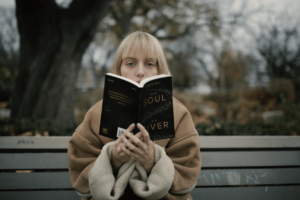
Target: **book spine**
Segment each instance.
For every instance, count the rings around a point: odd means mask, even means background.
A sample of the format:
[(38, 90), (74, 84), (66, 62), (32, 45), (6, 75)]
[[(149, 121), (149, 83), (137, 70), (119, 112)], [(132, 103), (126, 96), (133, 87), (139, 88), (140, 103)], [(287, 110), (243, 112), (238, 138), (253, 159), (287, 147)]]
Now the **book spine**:
[(141, 93), (142, 93), (140, 89), (139, 94), (139, 102), (138, 115), (138, 121), (136, 122), (140, 122), (141, 116), (140, 118), (141, 114), (141, 101), (142, 103), (141, 97)]

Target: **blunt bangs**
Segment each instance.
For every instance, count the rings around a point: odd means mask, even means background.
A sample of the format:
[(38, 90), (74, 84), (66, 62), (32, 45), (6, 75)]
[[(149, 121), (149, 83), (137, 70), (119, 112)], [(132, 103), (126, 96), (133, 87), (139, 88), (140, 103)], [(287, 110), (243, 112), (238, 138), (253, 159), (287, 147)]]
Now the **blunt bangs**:
[(139, 34), (134, 37), (128, 38), (128, 40), (124, 47), (124, 49), (122, 55), (122, 59), (124, 59), (127, 57), (133, 56), (138, 54), (139, 53), (143, 53), (141, 54), (147, 55), (147, 57), (156, 59), (157, 62), (157, 54), (156, 49), (153, 42), (149, 41), (151, 40), (147, 35), (143, 34)]

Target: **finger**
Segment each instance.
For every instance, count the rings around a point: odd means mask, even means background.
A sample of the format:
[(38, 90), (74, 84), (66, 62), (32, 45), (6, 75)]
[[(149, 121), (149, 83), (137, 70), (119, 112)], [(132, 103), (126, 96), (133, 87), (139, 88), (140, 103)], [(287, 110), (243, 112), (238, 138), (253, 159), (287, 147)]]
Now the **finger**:
[[(120, 142), (121, 140), (122, 142), (122, 138), (121, 138), (123, 136), (125, 132), (129, 132), (130, 133), (134, 130), (135, 126), (135, 125), (133, 122), (123, 133), (121, 136), (121, 137), (119, 137), (117, 141), (116, 142), (117, 143), (122, 143)], [(120, 139), (120, 140), (119, 142), (118, 140)]]
[(130, 142), (129, 143), (129, 138), (128, 140), (125, 136), (123, 139), (123, 144), (126, 148), (127, 149), (133, 149), (134, 145)]
[(127, 148), (125, 149), (127, 149), (134, 153), (141, 155), (142, 153), (140, 149), (136, 146), (131, 143), (127, 140), (124, 144), (125, 144)]
[(125, 131), (121, 137), (121, 142), (123, 145), (126, 141), (130, 141), (128, 142), (132, 143), (134, 142), (130, 139), (132, 135), (132, 133)]
[(136, 159), (137, 159), (142, 156), (139, 155), (135, 152), (133, 152), (127, 149), (123, 146), (122, 149), (123, 147), (122, 151), (123, 150), (125, 154)]
[[(141, 139), (142, 138), (142, 134), (143, 133), (139, 132), (133, 136), (137, 137), (135, 138)], [(127, 140), (128, 138), (130, 142), (132, 142), (128, 137)]]
[(132, 142), (128, 136), (127, 138), (125, 131), (122, 136), (122, 145), (127, 149), (128, 149), (128, 145), (125, 144), (127, 143), (132, 143)]
[(135, 124), (133, 122), (127, 129), (126, 131), (132, 132), (134, 129), (135, 128)]
[[(134, 136), (142, 141), (143, 141), (142, 137), (142, 133), (140, 132), (138, 132), (138, 133), (134, 135)], [(129, 142), (134, 143), (131, 139), (126, 137), (126, 140), (127, 138)]]
[(140, 131), (136, 134), (135, 135), (136, 137), (140, 139), (142, 138), (142, 133)]
[(138, 144), (140, 141), (141, 140), (134, 135), (130, 133), (126, 132), (124, 132), (124, 135), (128, 141), (129, 140), (131, 143)]
[(133, 129), (134, 131), (135, 125), (133, 122), (131, 125), (130, 123), (130, 125), (126, 130), (127, 132), (132, 133)]
[(129, 156), (132, 156), (133, 153), (129, 150), (123, 145), (121, 145), (121, 148), (124, 153)]
[(116, 149), (117, 149), (117, 152), (121, 152), (121, 148), (120, 145), (122, 144), (118, 145)]
[(148, 131), (146, 130), (142, 124), (138, 123), (137, 126), (141, 132), (144, 140), (144, 142), (148, 143), (150, 139)]
[[(127, 132), (132, 133), (133, 129), (134, 131), (135, 125), (134, 123), (133, 123), (124, 131)], [(124, 134), (124, 133), (123, 132), (123, 134)]]
[(128, 156), (123, 150), (123, 148), (127, 149), (125, 144), (120, 144), (119, 149), (120, 147), (120, 156), (124, 157), (127, 156)]
[(143, 144), (140, 139), (136, 137), (136, 136), (129, 133), (125, 133), (125, 137), (126, 137), (130, 138), (127, 140), (131, 141), (129, 142), (138, 147), (143, 146)]
[(123, 134), (118, 138), (117, 139), (115, 142), (115, 146), (117, 146), (122, 143), (122, 136)]
[[(143, 133), (139, 132), (138, 133), (134, 135), (134, 136), (142, 141), (141, 138), (142, 138), (142, 134)], [(129, 138), (125, 136), (126, 139), (131, 143), (137, 147), (137, 145), (133, 142), (135, 141), (133, 141)]]

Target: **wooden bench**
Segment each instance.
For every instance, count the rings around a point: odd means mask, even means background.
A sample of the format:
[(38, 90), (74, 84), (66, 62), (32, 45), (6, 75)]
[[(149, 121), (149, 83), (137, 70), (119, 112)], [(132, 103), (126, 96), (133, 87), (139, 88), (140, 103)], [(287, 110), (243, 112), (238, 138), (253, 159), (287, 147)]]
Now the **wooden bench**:
[[(196, 187), (192, 192), (193, 199), (224, 200), (247, 199), (264, 200), (300, 200), (300, 136), (200, 136), (202, 164), (202, 169)], [(37, 199), (49, 200), (58, 199), (80, 199), (72, 187), (69, 176), (68, 169), (67, 146), (70, 137), (0, 137), (0, 179), (0, 199), (28, 199), (32, 200)]]
[(200, 146), (202, 162), (202, 169), (198, 179), (196, 188), (191, 192), (194, 199), (225, 200), (300, 200), (300, 136), (209, 136), (207, 137), (200, 137)]

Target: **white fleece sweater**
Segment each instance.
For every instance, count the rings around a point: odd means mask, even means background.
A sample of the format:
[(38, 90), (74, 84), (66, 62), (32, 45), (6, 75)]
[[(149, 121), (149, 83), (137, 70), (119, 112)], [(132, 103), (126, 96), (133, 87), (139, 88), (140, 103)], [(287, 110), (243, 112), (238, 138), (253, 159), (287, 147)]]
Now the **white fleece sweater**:
[(114, 176), (112, 167), (110, 161), (113, 147), (115, 142), (112, 142), (105, 144), (89, 174), (89, 185), (91, 194), (94, 199), (117, 199), (122, 196), (128, 183), (136, 195), (144, 199), (160, 199), (165, 196), (171, 187), (174, 177), (175, 169), (172, 161), (166, 154), (163, 148), (155, 144), (155, 164), (149, 176), (143, 166), (133, 158), (124, 163), (118, 171), (117, 177)]

